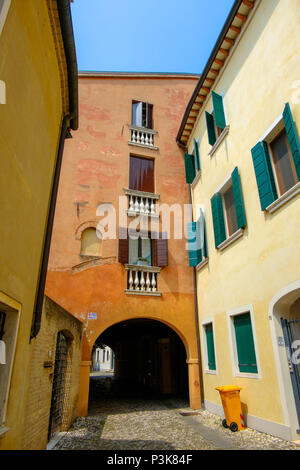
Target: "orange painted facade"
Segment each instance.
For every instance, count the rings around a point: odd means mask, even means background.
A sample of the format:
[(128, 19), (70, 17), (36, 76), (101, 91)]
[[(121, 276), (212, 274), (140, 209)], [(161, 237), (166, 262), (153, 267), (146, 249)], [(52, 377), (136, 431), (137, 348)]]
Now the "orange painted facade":
[[(177, 145), (175, 139), (183, 113), (199, 77), (176, 74), (82, 74), (79, 78), (79, 108), (80, 124), (79, 129), (66, 143), (56, 210), (46, 289), (46, 295), (85, 323), (82, 357), (79, 414), (87, 414), (90, 360), (92, 348), (99, 335), (112, 325), (129, 319), (142, 318), (157, 320), (167, 325), (178, 334), (185, 346), (188, 366), (190, 403), (193, 408), (201, 408), (199, 364), (195, 317), (193, 271), (188, 264), (187, 240), (170, 238), (168, 242), (168, 266), (162, 268), (157, 277), (159, 296), (129, 294), (125, 292), (127, 285), (127, 272), (122, 264), (118, 262), (118, 240), (102, 240), (98, 256), (84, 256), (80, 254), (82, 232), (89, 227), (95, 227), (101, 218), (96, 215), (96, 210), (100, 203), (111, 203), (116, 209), (118, 227), (119, 196), (125, 196), (124, 189), (129, 189), (129, 155), (154, 159), (154, 192), (160, 196), (159, 204), (179, 204), (182, 208), (190, 202), (185, 177), (183, 153)], [(129, 144), (132, 106), (132, 100), (153, 104), (153, 129), (158, 132), (154, 137), (157, 150)], [(90, 312), (97, 313), (97, 319), (87, 319)]]

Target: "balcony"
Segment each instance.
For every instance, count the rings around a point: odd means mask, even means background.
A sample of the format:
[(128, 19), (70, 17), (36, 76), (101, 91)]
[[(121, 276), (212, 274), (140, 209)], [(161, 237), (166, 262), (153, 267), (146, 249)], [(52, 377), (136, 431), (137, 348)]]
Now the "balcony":
[(128, 205), (129, 203), (128, 209), (126, 212), (129, 217), (135, 217), (140, 215), (144, 215), (144, 216), (157, 218), (160, 216), (156, 212), (156, 207), (155, 202), (161, 197), (157, 194), (151, 193), (129, 189), (124, 189), (124, 193), (128, 196)]
[(159, 148), (154, 145), (154, 137), (156, 133), (157, 135), (157, 131), (150, 129), (138, 127), (139, 126), (130, 125), (129, 127), (131, 136), (130, 139), (132, 140), (128, 141), (129, 146), (130, 145), (141, 146), (139, 147), (149, 148), (155, 150), (159, 150), (157, 149)]
[(125, 269), (127, 272), (127, 289), (124, 290), (126, 294), (146, 295), (155, 296), (161, 296), (161, 292), (157, 291), (157, 277), (161, 270), (160, 267), (147, 266), (129, 265), (125, 265)]

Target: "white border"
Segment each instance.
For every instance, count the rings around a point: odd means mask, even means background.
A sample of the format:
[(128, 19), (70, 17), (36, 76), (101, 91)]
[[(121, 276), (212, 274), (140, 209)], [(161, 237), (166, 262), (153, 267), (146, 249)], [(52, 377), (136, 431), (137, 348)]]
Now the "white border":
[[(216, 347), (215, 329), (214, 324), (214, 317), (209, 317), (201, 321), (202, 338), (202, 342), (201, 344), (202, 348), (203, 366), (204, 366), (203, 371), (206, 374), (218, 375), (218, 365)], [(207, 344), (206, 337), (206, 332), (205, 328), (207, 324), (212, 324), (213, 332), (214, 348), (216, 367), (216, 369), (214, 370), (209, 369), (208, 364)]]
[[(248, 305), (242, 306), (226, 312), (229, 333), (231, 354), (232, 366), (232, 372), (234, 377), (239, 377), (255, 379), (262, 379), (261, 367), (258, 349), (257, 337), (254, 318), (254, 312), (252, 304)], [(249, 313), (250, 313), (251, 322), (254, 344), (255, 353), (256, 357), (257, 367), (258, 373), (243, 373), (239, 371), (238, 364), (238, 358), (234, 326), (233, 319), (234, 316)]]
[(0, 13), (0, 37), (2, 32), (4, 26), (9, 9), (10, 8), (11, 0), (4, 0), (4, 3)]

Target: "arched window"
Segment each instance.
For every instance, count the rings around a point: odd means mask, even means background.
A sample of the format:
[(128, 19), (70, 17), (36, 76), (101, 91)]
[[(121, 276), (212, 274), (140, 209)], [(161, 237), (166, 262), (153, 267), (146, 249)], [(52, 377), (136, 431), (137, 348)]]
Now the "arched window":
[(81, 237), (81, 250), (80, 254), (82, 255), (93, 256), (100, 256), (100, 247), (101, 241), (97, 234), (96, 228), (90, 227), (89, 227), (82, 232)]

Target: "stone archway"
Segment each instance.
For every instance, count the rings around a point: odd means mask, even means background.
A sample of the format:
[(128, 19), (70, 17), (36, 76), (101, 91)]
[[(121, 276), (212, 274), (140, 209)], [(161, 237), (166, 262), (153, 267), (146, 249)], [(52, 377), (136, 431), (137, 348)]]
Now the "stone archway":
[(299, 402), (300, 397), (299, 390), (295, 384), (295, 373), (299, 374), (300, 365), (296, 366), (291, 361), (291, 350), (288, 345), (289, 341), (286, 329), (290, 322), (300, 321), (300, 280), (283, 287), (274, 297), (270, 303), (269, 312), (269, 317), (271, 321), (271, 330), (280, 391), (282, 405), (285, 423), (290, 429), (291, 439), (297, 439), (300, 435), (296, 432), (300, 427)]
[[(111, 344), (113, 334), (108, 338), (108, 332), (118, 329), (120, 332), (120, 326), (134, 324), (138, 331), (138, 325), (141, 327), (144, 335), (146, 324), (152, 328), (153, 338), (148, 339), (150, 349), (156, 350), (152, 354), (157, 354), (164, 363), (160, 371), (157, 370), (143, 371), (143, 367), (139, 365), (139, 373), (145, 382), (145, 373), (150, 373), (153, 387), (158, 387), (157, 373), (162, 375), (159, 384), (160, 392), (173, 393), (176, 387), (174, 387), (174, 373), (170, 374), (170, 364), (176, 355), (175, 350), (179, 351), (181, 343), (182, 349), (180, 355), (182, 364), (182, 358), (184, 353), (184, 365), (186, 369), (186, 378), (189, 401), (191, 408), (196, 409), (201, 408), (199, 365), (198, 358), (193, 356), (189, 343), (185, 335), (174, 326), (167, 322), (157, 318), (133, 317), (108, 325), (97, 331), (93, 331), (93, 340), (89, 339), (89, 345), (86, 344), (84, 360), (82, 364), (81, 387), (79, 413), (82, 417), (87, 414), (88, 404), (88, 386), (89, 378), (88, 371), (91, 363), (89, 355), (97, 338), (101, 338), (101, 341), (111, 347), (116, 346)], [(126, 375), (124, 365), (118, 372), (122, 375)], [(177, 381), (177, 386), (182, 388), (182, 379)], [(118, 352), (116, 355), (116, 367), (118, 370)], [(139, 347), (139, 341), (136, 341), (137, 347)], [(157, 364), (157, 362), (153, 366), (154, 370)], [(155, 323), (158, 328), (153, 328)], [(175, 342), (178, 346), (174, 349)], [(173, 365), (173, 371), (177, 367)], [(158, 344), (154, 344), (156, 340)], [(139, 337), (138, 332), (136, 337)]]

